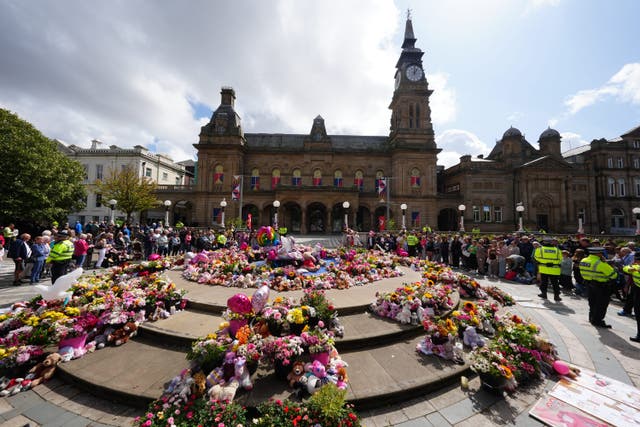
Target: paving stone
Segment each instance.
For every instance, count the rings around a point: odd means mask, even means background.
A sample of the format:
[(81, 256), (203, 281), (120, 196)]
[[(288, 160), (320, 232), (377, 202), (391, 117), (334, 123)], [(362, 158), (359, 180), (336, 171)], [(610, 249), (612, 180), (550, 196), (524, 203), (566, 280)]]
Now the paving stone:
[(440, 409), (439, 411), (442, 416), (446, 418), (449, 423), (454, 424), (458, 423), (468, 418), (501, 400), (502, 398), (487, 392), (481, 389), (475, 393), (470, 393), (467, 398), (460, 401), (450, 406)]
[(0, 415), (5, 413), (13, 409), (13, 405), (12, 407), (6, 400), (6, 399), (3, 398), (1, 399), (0, 400)]
[(23, 427), (27, 426), (32, 427), (37, 427), (41, 425), (29, 419), (22, 415), (17, 415), (3, 422), (2, 425), (4, 427)]
[(64, 414), (68, 412), (63, 409), (48, 402), (44, 402), (22, 412), (23, 415), (39, 423), (39, 424), (43, 424)]
[(84, 418), (84, 424), (80, 423), (79, 425), (77, 420), (82, 418), (77, 415), (68, 411), (64, 411), (63, 413), (57, 416), (49, 417), (46, 422), (43, 422), (43, 427), (67, 427), (76, 421), (76, 426), (86, 426), (90, 421)]
[(418, 417), (420, 418), (415, 418), (395, 425), (395, 427), (422, 427), (429, 426), (431, 423), (425, 418), (427, 417)]
[(44, 400), (32, 391), (25, 391), (17, 394), (6, 398), (7, 403), (8, 403), (15, 409), (22, 412), (34, 406), (44, 403)]
[(400, 404), (402, 410), (409, 420), (418, 418), (435, 411), (435, 409), (431, 402), (424, 397), (420, 397), (422, 398), (413, 399), (404, 403)]
[(409, 421), (402, 411), (395, 410), (390, 412), (373, 416), (368, 420), (378, 426), (390, 426)]
[(440, 410), (441, 409), (452, 405), (462, 400), (467, 398), (466, 394), (463, 392), (458, 384), (454, 384), (446, 387), (437, 392), (428, 395), (431, 403), (436, 410)]
[(427, 415), (426, 416), (427, 421), (433, 426), (442, 427), (452, 426), (451, 425), (439, 412), (435, 412)]
[(68, 400), (72, 399), (82, 392), (76, 387), (68, 384), (64, 384), (64, 385), (50, 389), (42, 394), (42, 397), (49, 402), (54, 404), (59, 405)]
[(455, 424), (455, 427), (493, 427), (497, 424), (482, 413), (478, 413), (460, 422)]

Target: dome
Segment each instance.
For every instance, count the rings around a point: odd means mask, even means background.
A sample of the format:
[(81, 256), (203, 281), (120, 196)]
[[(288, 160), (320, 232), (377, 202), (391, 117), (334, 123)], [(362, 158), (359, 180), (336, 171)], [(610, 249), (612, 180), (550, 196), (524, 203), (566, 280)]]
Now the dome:
[(519, 129), (512, 127), (510, 127), (503, 135), (503, 139), (512, 138), (522, 139), (522, 134)]
[(549, 127), (549, 128), (542, 132), (539, 138), (540, 140), (545, 139), (552, 139), (560, 138), (560, 133), (556, 130)]

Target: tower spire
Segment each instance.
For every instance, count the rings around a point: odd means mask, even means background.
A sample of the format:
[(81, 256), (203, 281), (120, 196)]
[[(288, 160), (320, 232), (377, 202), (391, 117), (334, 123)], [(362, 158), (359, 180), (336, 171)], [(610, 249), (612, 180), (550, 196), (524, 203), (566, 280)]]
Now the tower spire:
[(415, 48), (415, 43), (417, 39), (415, 37), (412, 25), (411, 16), (411, 10), (407, 8), (407, 17), (405, 27), (405, 31), (404, 40), (402, 46), (403, 49), (411, 49)]

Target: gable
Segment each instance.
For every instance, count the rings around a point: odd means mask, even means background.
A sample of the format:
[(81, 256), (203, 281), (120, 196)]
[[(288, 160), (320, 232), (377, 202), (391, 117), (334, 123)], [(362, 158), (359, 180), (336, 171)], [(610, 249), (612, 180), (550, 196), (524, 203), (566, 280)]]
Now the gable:
[(533, 160), (520, 166), (519, 169), (545, 169), (564, 170), (573, 169), (573, 166), (566, 162), (550, 156), (544, 156)]

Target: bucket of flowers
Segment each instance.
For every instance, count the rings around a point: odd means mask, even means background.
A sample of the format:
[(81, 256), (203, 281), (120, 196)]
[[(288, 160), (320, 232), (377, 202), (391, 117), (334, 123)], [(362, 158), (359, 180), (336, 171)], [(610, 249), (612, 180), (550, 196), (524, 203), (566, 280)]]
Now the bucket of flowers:
[(283, 305), (277, 306), (270, 306), (264, 307), (261, 313), (261, 319), (267, 324), (270, 334), (274, 336), (281, 336), (283, 331), (284, 326), (289, 309)]
[(250, 326), (246, 325), (237, 331), (236, 336), (235, 348), (236, 356), (243, 356), (246, 360), (246, 364), (250, 374), (254, 374), (257, 370), (258, 365), (261, 355), (262, 340), (260, 335), (256, 334)]
[(325, 366), (329, 363), (331, 353), (334, 348), (334, 338), (332, 333), (326, 329), (323, 321), (319, 321), (316, 327), (308, 331), (302, 332), (301, 336), (300, 336), (305, 346), (308, 348), (312, 362), (313, 361), (317, 360)]
[(305, 289), (304, 293), (300, 300), (300, 304), (304, 306), (309, 306), (314, 308), (316, 313), (315, 317), (310, 318), (309, 326), (315, 326), (316, 321), (323, 321), (327, 326), (332, 317), (337, 314), (335, 307), (327, 298), (324, 290), (318, 289)]
[(201, 368), (202, 371), (208, 373), (217, 367), (221, 366), (224, 359), (224, 355), (233, 343), (233, 339), (226, 334), (213, 333), (194, 341), (190, 350), (187, 354), (187, 359), (192, 361)]
[(314, 307), (306, 305), (302, 305), (297, 307), (291, 308), (287, 313), (286, 317), (288, 328), (291, 334), (300, 335), (309, 322), (310, 318), (316, 317), (316, 311)]
[(285, 380), (291, 369), (293, 362), (304, 353), (302, 337), (291, 335), (289, 336), (279, 337), (270, 336), (262, 340), (262, 360), (273, 365), (277, 377)]
[(516, 367), (507, 359), (502, 351), (494, 346), (479, 347), (471, 353), (470, 361), (472, 370), (479, 374), (483, 388), (497, 394), (502, 395), (503, 390), (512, 391), (518, 386), (515, 375)]

